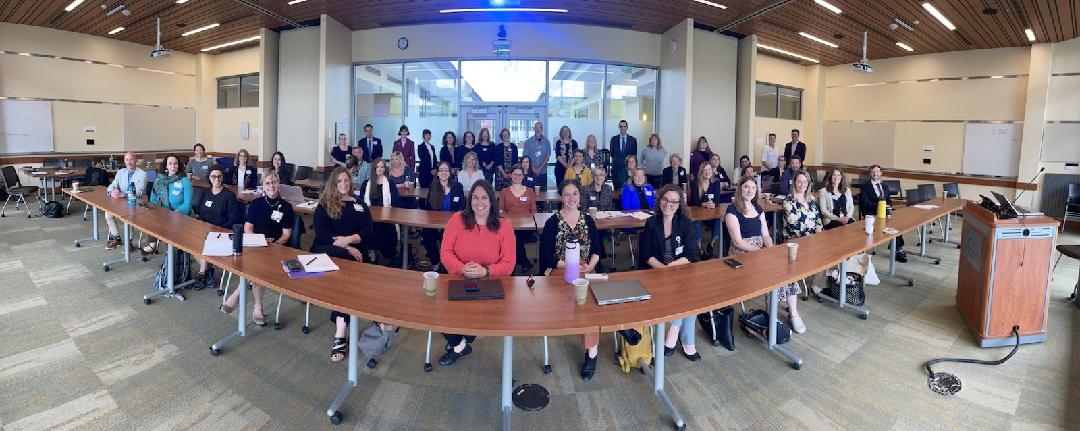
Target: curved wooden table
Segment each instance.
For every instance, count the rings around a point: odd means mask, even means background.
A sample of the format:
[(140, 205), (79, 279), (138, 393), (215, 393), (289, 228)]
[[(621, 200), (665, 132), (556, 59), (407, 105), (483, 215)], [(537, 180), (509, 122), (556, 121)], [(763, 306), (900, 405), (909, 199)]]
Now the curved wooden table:
[[(451, 302), (447, 298), (447, 281), (461, 277), (440, 276), (438, 295), (429, 298), (422, 290), (422, 273), (336, 259), (341, 270), (313, 278), (291, 280), (282, 269), (281, 261), (295, 258), (298, 250), (274, 244), (268, 247), (245, 249), (242, 256), (204, 257), (212, 264), (241, 276), (237, 331), (210, 346), (211, 355), (216, 356), (224, 345), (235, 338), (246, 335), (246, 288), (251, 281), (301, 300), (350, 315), (348, 380), (327, 411), (332, 421), (340, 421), (339, 407), (358, 380), (358, 317), (423, 330), (503, 337), (502, 404), (505, 430), (509, 423), (513, 336), (568, 335), (654, 325), (656, 334), (664, 334), (665, 322), (743, 301), (763, 294), (770, 293), (770, 348), (786, 354), (798, 369), (802, 361), (774, 342), (777, 301), (775, 288), (805, 278), (872, 247), (895, 240), (896, 236), (880, 232), (887, 225), (905, 233), (962, 207), (963, 200), (950, 199), (936, 209), (898, 208), (891, 220), (879, 220), (874, 235), (863, 234), (861, 222), (795, 240), (800, 246), (799, 260), (788, 262), (785, 247), (772, 247), (738, 256), (745, 268), (735, 270), (714, 259), (674, 268), (610, 274), (610, 280), (638, 280), (651, 292), (652, 300), (598, 307), (593, 300), (579, 306), (574, 303), (574, 291), (558, 277), (535, 277), (535, 287), (529, 288), (525, 277), (502, 277), (506, 296), (504, 300)], [(207, 233), (223, 229), (162, 208), (127, 207), (126, 201), (106, 196), (103, 191), (69, 194), (95, 208), (99, 208), (168, 243), (168, 263), (173, 261), (174, 247), (199, 257)], [(684, 424), (664, 391), (663, 336), (655, 337), (654, 390), (679, 427)]]

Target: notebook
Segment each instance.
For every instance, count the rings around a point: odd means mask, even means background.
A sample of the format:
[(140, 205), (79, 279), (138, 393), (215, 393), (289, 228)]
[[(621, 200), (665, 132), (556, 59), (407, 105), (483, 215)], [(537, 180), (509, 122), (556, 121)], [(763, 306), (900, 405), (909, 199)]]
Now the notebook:
[(305, 272), (310, 273), (336, 271), (340, 269), (327, 254), (309, 254), (307, 255), (298, 255), (297, 259), (303, 266)]
[(598, 305), (605, 305), (639, 301), (651, 299), (651, 296), (640, 282), (635, 280), (619, 281), (596, 283), (591, 283), (590, 287)]
[(504, 290), (500, 280), (490, 279), (477, 279), (473, 280), (451, 280), (448, 284), (448, 300), (471, 300), (494, 299), (500, 299), (504, 298)]

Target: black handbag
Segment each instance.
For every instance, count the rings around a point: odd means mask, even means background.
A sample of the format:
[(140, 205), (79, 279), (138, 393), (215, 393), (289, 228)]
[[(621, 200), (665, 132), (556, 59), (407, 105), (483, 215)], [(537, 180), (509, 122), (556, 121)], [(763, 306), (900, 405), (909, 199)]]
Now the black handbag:
[[(845, 291), (846, 291), (845, 303), (857, 306), (862, 306), (865, 302), (864, 280), (862, 275), (854, 272), (846, 272), (849, 279), (846, 285)], [(827, 277), (828, 285), (824, 292), (833, 298), (839, 300), (839, 281), (831, 275)]]
[[(739, 316), (740, 325), (745, 332), (751, 336), (757, 336), (767, 340), (768, 338), (769, 315), (765, 310), (754, 309)], [(776, 344), (786, 344), (790, 339), (790, 329), (784, 324), (778, 321), (776, 325)]]
[(40, 211), (41, 215), (47, 218), (60, 218), (64, 217), (64, 206), (56, 201), (49, 201), (42, 205)]
[(730, 306), (704, 313), (698, 314), (697, 319), (702, 328), (703, 332), (708, 335), (711, 342), (714, 346), (723, 346), (730, 351), (735, 351), (733, 331), (734, 323), (734, 308), (731, 306)]

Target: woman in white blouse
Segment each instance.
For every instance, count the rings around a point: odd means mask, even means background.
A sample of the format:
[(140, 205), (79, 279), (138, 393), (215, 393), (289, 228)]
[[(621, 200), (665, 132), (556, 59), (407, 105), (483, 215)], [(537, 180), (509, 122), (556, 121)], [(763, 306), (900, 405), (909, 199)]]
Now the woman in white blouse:
[(821, 217), (825, 224), (824, 229), (829, 230), (853, 222), (854, 205), (850, 189), (846, 186), (843, 174), (839, 169), (832, 169), (828, 173), (824, 187), (819, 192), (819, 202)]
[(471, 190), (472, 184), (484, 178), (484, 172), (479, 167), (478, 158), (475, 152), (469, 151), (471, 152), (466, 153), (462, 160), (463, 165), (463, 169), (457, 173), (458, 182), (461, 183), (464, 190)]

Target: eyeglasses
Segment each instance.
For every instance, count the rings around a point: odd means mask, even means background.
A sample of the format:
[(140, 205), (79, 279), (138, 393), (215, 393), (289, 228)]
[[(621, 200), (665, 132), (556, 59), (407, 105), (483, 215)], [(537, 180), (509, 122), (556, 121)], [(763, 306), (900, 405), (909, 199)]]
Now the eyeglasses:
[(209, 175), (208, 179), (221, 179), (224, 177), (221, 175)]
[(448, 169), (438, 169), (437, 173), (448, 173), (451, 171)]
[(671, 200), (666, 198), (662, 198), (661, 201), (663, 205), (678, 205), (680, 202), (680, 200)]

